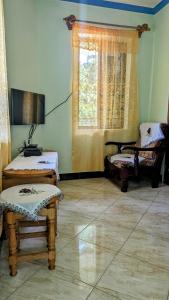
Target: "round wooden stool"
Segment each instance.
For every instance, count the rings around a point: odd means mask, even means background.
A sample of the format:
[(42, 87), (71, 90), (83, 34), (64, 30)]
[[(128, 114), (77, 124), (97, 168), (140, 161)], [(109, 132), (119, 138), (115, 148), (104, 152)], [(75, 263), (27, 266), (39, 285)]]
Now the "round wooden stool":
[[(6, 221), (6, 225), (8, 233), (9, 245), (9, 261), (10, 275), (14, 277), (17, 273), (17, 262), (21, 261), (37, 259), (46, 258), (48, 259), (49, 269), (52, 270), (55, 268), (55, 259), (56, 253), (55, 248), (57, 207), (58, 202), (61, 195), (61, 191), (55, 186), (48, 184), (29, 184), (21, 185), (9, 188), (1, 193), (0, 200), (0, 207), (5, 208)], [(39, 237), (46, 237), (47, 242), (47, 246), (46, 250), (24, 254), (22, 254), (22, 251), (18, 251), (18, 247), (20, 239), (32, 238), (36, 238)], [(20, 227), (30, 227), (45, 226), (45, 230), (38, 232), (32, 232), (20, 233)], [(39, 220), (39, 216), (45, 217), (44, 220)]]

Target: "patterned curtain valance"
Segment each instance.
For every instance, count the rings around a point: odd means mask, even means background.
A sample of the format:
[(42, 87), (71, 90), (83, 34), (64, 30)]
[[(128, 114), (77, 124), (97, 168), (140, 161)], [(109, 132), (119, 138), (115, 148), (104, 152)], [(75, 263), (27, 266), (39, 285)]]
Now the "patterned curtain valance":
[(116, 53), (137, 53), (138, 47), (138, 35), (136, 31), (130, 30), (121, 30), (102, 28), (80, 24), (75, 24), (73, 30), (73, 47), (84, 48), (82, 49), (90, 50), (94, 50), (98, 51), (101, 50), (102, 52), (111, 53), (109, 54)]

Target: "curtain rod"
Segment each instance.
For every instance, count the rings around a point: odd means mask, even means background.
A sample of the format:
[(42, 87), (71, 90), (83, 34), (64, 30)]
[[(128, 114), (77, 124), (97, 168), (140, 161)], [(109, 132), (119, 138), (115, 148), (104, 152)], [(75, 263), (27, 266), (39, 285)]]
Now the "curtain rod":
[(117, 24), (113, 24), (98, 22), (83, 20), (78, 20), (74, 15), (70, 15), (70, 16), (64, 18), (63, 20), (65, 21), (68, 28), (68, 30), (72, 30), (73, 26), (75, 22), (83, 23), (87, 23), (92, 24), (106, 26), (116, 27), (123, 28), (128, 28), (133, 29), (138, 31), (138, 35), (140, 39), (142, 34), (142, 33), (146, 31), (150, 31), (151, 30), (148, 25), (149, 24), (146, 24), (135, 26), (121, 25)]

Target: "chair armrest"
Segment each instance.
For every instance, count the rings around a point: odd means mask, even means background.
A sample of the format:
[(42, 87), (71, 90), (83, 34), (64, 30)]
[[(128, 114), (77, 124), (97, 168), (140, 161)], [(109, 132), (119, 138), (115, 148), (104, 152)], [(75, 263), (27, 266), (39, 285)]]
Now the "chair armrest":
[(149, 151), (162, 152), (166, 150), (168, 148), (164, 147), (155, 147), (145, 148), (133, 146), (126, 146), (122, 147), (122, 150), (132, 150), (136, 152), (143, 151), (147, 151), (145, 152)]
[(121, 153), (121, 149), (123, 145), (131, 145), (137, 143), (135, 141), (129, 142), (119, 142), (109, 141), (104, 144), (106, 145), (114, 145), (118, 147), (118, 153)]
[(109, 141), (104, 144), (106, 145), (114, 145), (118, 146), (127, 145), (132, 145), (136, 143), (136, 141), (126, 142), (119, 142)]

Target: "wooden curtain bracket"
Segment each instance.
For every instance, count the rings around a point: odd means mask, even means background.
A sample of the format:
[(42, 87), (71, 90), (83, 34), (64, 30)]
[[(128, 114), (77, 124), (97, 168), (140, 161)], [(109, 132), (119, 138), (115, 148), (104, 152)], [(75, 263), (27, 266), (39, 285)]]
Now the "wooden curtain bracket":
[(98, 22), (83, 20), (79, 20), (73, 15), (69, 15), (71, 16), (66, 17), (63, 19), (66, 23), (68, 30), (72, 30), (75, 23), (75, 22), (84, 23), (106, 26), (116, 27), (125, 28), (136, 30), (138, 31), (138, 37), (141, 38), (143, 32), (148, 31), (150, 31), (148, 24), (146, 24), (135, 26), (131, 26), (115, 24), (111, 24)]
[(73, 26), (77, 19), (76, 18), (74, 15), (69, 15), (71, 16), (66, 17), (63, 19), (66, 23), (68, 30), (72, 30)]
[(150, 31), (151, 30), (148, 25), (149, 24), (144, 24), (142, 25), (138, 25), (136, 28), (136, 30), (138, 31), (138, 35), (140, 39), (141, 37), (143, 32)]

